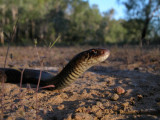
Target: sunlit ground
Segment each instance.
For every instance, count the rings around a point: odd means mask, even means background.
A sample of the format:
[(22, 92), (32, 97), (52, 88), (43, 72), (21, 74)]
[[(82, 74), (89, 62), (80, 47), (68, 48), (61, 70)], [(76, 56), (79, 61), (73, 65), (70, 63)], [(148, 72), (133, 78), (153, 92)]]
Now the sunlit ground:
[[(92, 119), (100, 119), (104, 120), (109, 119), (144, 119), (148, 118), (153, 119), (159, 119), (160, 99), (160, 49), (155, 47), (151, 48), (141, 49), (137, 47), (132, 47), (128, 46), (124, 47), (119, 47), (114, 46), (110, 47), (105, 47), (111, 50), (111, 53), (109, 59), (102, 63), (93, 67), (84, 73), (82, 77), (81, 77), (70, 86), (64, 89), (60, 92), (47, 91), (43, 90), (38, 92), (38, 108), (36, 107), (35, 92), (31, 90), (26, 89), (26, 85), (23, 85), (23, 90), (21, 96), (19, 90), (19, 84), (15, 84), (5, 83), (4, 87), (5, 87), (4, 91), (5, 95), (3, 99), (3, 106), (4, 110), (3, 113), (5, 119), (13, 119), (17, 118), (34, 119), (37, 117), (40, 119), (63, 119), (70, 120), (74, 119), (78, 120), (85, 119), (89, 120)], [(90, 46), (85, 46), (83, 47), (55, 47), (51, 49), (42, 47), (38, 48), (38, 52), (34, 47), (11, 47), (9, 53), (7, 61), (6, 67), (16, 67), (36, 69), (43, 69), (52, 68), (57, 73), (70, 61), (73, 56), (82, 51), (94, 47)], [(3, 67), (6, 53), (7, 47), (0, 47), (0, 66)], [(115, 89), (119, 86), (125, 90), (125, 93), (118, 95), (119, 99), (113, 98), (116, 93)], [(45, 66), (41, 67), (37, 53), (43, 61), (44, 65)], [(36, 117), (36, 109), (38, 109), (38, 113)]]

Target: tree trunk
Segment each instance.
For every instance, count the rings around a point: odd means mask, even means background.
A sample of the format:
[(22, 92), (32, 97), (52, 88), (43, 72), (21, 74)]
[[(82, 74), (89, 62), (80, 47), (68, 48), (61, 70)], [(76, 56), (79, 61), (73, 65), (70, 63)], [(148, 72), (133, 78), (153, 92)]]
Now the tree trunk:
[(4, 36), (3, 31), (0, 31), (0, 42), (3, 46), (4, 44)]
[(142, 45), (145, 45), (147, 43), (146, 36), (149, 24), (150, 20), (150, 18), (146, 18), (144, 26), (142, 30), (141, 37)]
[(150, 16), (151, 10), (151, 6), (152, 0), (149, 0), (149, 2), (146, 7), (145, 10), (145, 14), (146, 20), (145, 18), (144, 24), (141, 35), (141, 40), (143, 45), (146, 44), (147, 44), (147, 42), (146, 38), (147, 32), (149, 25), (150, 20), (151, 20)]

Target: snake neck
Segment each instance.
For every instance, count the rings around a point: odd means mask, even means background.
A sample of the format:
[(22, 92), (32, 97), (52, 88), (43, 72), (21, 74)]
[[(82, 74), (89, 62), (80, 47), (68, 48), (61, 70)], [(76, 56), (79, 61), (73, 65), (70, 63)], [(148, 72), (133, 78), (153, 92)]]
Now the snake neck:
[(62, 71), (50, 80), (51, 81), (47, 83), (52, 84), (56, 87), (53, 89), (62, 89), (67, 86), (71, 84), (73, 82), (81, 75), (89, 68), (92, 66), (88, 64), (84, 61), (85, 62), (81, 62), (73, 60), (69, 62)]
[(73, 82), (84, 72), (92, 66), (100, 62), (104, 61), (108, 57), (110, 52), (106, 49), (91, 49), (86, 51), (85, 51), (78, 54), (72, 59), (58, 75), (49, 80), (50, 81), (46, 83), (54, 86), (56, 87), (52, 89), (61, 89), (69, 85)]

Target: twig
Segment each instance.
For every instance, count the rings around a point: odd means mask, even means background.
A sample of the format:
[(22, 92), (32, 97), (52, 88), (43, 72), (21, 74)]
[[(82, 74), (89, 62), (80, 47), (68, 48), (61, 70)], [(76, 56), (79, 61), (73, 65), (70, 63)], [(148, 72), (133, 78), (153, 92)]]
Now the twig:
[(5, 57), (4, 68), (5, 68), (7, 60), (9, 50), (10, 46), (10, 42), (13, 41), (16, 31), (16, 26), (17, 28), (19, 18), (18, 18), (15, 25), (14, 25), (12, 33), (10, 37), (8, 37), (8, 36), (4, 31), (4, 35), (11, 40), (8, 40), (8, 45), (7, 52)]
[(21, 92), (23, 78), (23, 74), (25, 69), (24, 67), (22, 71), (21, 72), (20, 86), (20, 90)]
[[(38, 113), (38, 92), (41, 78), (42, 73), (42, 69), (40, 69), (40, 73), (37, 85), (36, 92), (36, 120), (38, 120), (38, 115), (37, 117)], [(34, 39), (35, 47), (37, 55), (41, 65), (42, 68), (43, 66), (43, 58), (41, 61), (37, 48), (37, 39)], [(54, 41), (53, 41), (52, 45), (50, 42), (49, 48), (52, 48), (55, 44), (61, 37), (61, 35), (59, 35), (57, 39)], [(42, 87), (40, 89), (52, 87), (56, 87), (53, 85), (50, 85)]]
[[(8, 41), (8, 45), (7, 52), (5, 58), (4, 65), (4, 69), (5, 69), (7, 61), (8, 54), (10, 46), (10, 42), (13, 41), (16, 31), (16, 29), (18, 22), (19, 18), (18, 18), (15, 25), (14, 25), (12, 33), (10, 37), (8, 37), (6, 33), (3, 34), (7, 37)], [(4, 92), (4, 79), (2, 79), (2, 83), (1, 84), (2, 87), (1, 90), (2, 88), (1, 95), (2, 93), (1, 98), (1, 115), (2, 113), (1, 118), (3, 120), (3, 110), (4, 112), (3, 108), (3, 104)], [(4, 72), (5, 72), (5, 71), (4, 70)]]
[[(157, 6), (153, 11), (150, 16), (150, 18), (155, 17), (154, 15), (160, 8), (160, 6), (157, 5)], [(159, 17), (160, 15), (158, 13), (157, 17)]]
[[(40, 83), (42, 71), (42, 70), (41, 68), (40, 73), (37, 85), (36, 92), (36, 120), (38, 120), (38, 115), (37, 117), (38, 113), (38, 91)], [(43, 59), (41, 62), (37, 48), (37, 39), (34, 39), (36, 52), (39, 60), (41, 64), (41, 67), (43, 67)]]
[(59, 34), (55, 41), (52, 42), (54, 43), (50, 43), (49, 48), (52, 48), (55, 44), (57, 41), (61, 39), (61, 35)]

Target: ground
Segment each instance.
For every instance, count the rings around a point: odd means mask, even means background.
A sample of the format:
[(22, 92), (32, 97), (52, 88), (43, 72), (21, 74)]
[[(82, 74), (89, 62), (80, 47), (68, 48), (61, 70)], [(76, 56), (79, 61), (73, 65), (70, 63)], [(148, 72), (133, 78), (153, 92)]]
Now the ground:
[[(116, 47), (117, 46), (108, 47), (102, 46), (111, 50), (111, 56), (106, 61), (95, 66), (86, 71), (79, 79), (69, 86), (60, 91), (54, 91), (40, 90), (37, 94), (34, 89), (30, 88), (29, 85), (23, 85), (21, 91), (19, 84), (4, 83), (1, 87), (1, 118), (8, 120), (23, 120), (25, 119), (30, 120), (34, 119), (53, 120), (112, 120), (126, 119), (131, 120), (135, 119), (139, 120), (143, 119), (148, 120), (156, 120), (160, 119), (160, 48), (156, 47), (149, 47), (142, 49), (134, 46)], [(81, 47), (77, 46), (78, 47), (55, 47), (51, 49), (43, 47), (38, 48), (30, 47), (10, 47), (9, 54), (7, 61), (6, 67), (16, 67), (49, 70), (55, 75), (64, 67), (73, 56), (82, 51), (94, 47), (88, 46)], [(0, 47), (0, 67), (4, 67), (4, 64), (7, 47)], [(41, 62), (38, 61), (40, 56)], [(41, 63), (45, 64), (42, 67)]]

